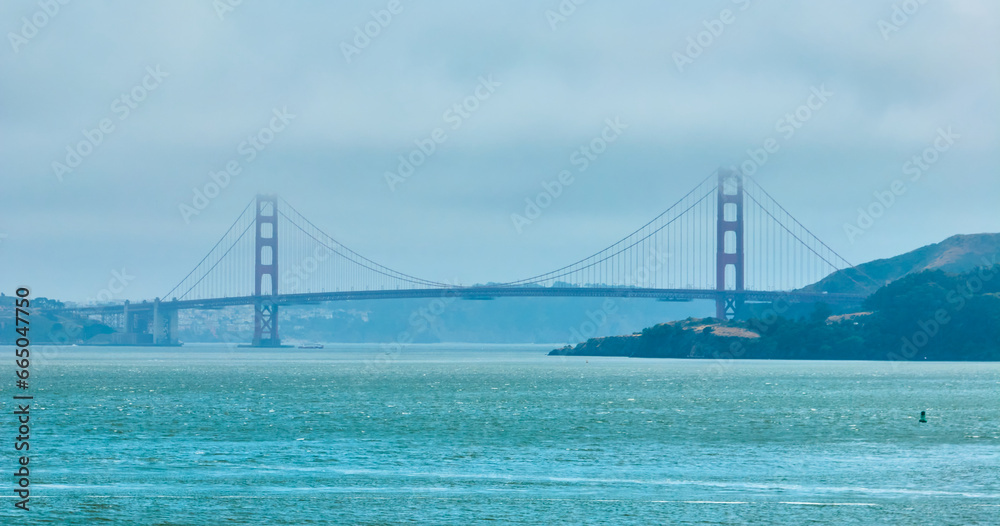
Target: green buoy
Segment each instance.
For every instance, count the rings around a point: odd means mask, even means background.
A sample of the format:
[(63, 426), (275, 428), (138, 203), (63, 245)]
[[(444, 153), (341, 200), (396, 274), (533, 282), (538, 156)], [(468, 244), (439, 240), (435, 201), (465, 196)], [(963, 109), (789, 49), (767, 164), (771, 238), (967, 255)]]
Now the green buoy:
[(919, 421), (921, 423), (927, 423), (926, 417), (926, 413), (925, 411), (921, 411), (921, 413)]

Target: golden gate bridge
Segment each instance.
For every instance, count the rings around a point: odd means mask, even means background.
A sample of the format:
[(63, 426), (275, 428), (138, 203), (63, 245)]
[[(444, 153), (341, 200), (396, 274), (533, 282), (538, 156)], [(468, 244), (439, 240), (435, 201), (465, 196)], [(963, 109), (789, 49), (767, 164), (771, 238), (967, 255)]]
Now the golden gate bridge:
[(309, 220), (285, 200), (273, 195), (257, 195), (244, 209), (221, 238), (187, 275), (162, 297), (135, 303), (72, 307), (63, 310), (81, 316), (98, 316), (117, 330), (113, 343), (129, 345), (177, 345), (178, 311), (193, 309), (215, 309), (231, 306), (253, 306), (254, 313), (253, 347), (280, 347), (279, 307), (291, 305), (356, 300), (452, 297), (471, 299), (490, 299), (502, 297), (604, 297), (649, 298), (666, 301), (715, 300), (717, 318), (734, 318), (747, 302), (771, 302), (779, 299), (804, 302), (855, 303), (864, 298), (863, 294), (808, 292), (798, 289), (852, 265), (800, 223), (752, 178), (735, 170), (719, 168), (649, 222), (604, 249), (552, 271), (509, 282), (464, 286), (422, 278), (386, 267), (348, 248)]

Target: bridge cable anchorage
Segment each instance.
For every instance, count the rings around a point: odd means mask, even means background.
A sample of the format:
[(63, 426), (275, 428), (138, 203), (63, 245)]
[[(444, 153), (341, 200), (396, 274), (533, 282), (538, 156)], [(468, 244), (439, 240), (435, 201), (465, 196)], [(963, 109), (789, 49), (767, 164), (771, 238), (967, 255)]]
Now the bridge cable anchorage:
[[(427, 286), (447, 288), (451, 288), (454, 286), (447, 284), (428, 280), (400, 272), (380, 264), (354, 251), (328, 234), (310, 221), (286, 200), (279, 197), (279, 200), (293, 212), (303, 221), (325, 237), (330, 241), (357, 258), (382, 270), (380, 271), (349, 258), (335, 251), (340, 256), (358, 265), (387, 276), (417, 284), (422, 284)], [(280, 213), (302, 232), (330, 250), (335, 250), (310, 234), (291, 217), (282, 212)]]
[[(881, 285), (878, 281), (868, 275), (829, 246), (799, 221), (790, 213), (775, 199), (751, 176), (743, 176), (752, 182), (755, 188), (761, 191), (769, 200), (772, 203), (814, 239), (846, 265), (848, 269), (854, 269), (859, 275), (863, 276), (876, 285)], [(779, 224), (782, 223), (772, 216), (762, 204), (751, 196), (754, 201)], [(846, 276), (860, 286), (862, 284), (854, 279), (845, 272)], [(839, 268), (828, 261), (826, 262), (838, 270), (847, 270), (844, 268)], [(819, 254), (813, 251), (818, 256), (822, 258)], [(807, 246), (804, 242), (800, 240), (800, 242)]]
[[(537, 283), (565, 276), (573, 272), (593, 267), (597, 263), (591, 263), (580, 268), (560, 275), (556, 274), (591, 260), (627, 241), (638, 233), (651, 226), (672, 210), (680, 205), (708, 181), (717, 175), (717, 171), (713, 171), (701, 181), (690, 191), (656, 217), (615, 243), (589, 256), (555, 270), (527, 278), (500, 284), (497, 286), (512, 286)], [(664, 227), (660, 227), (656, 232), (660, 231)], [(649, 239), (650, 235), (642, 239)], [(671, 222), (677, 219), (678, 215)]]
[(198, 269), (228, 236), (255, 202), (255, 200), (251, 199), (241, 213), (226, 232), (194, 268), (176, 285), (162, 298), (169, 298), (171, 294), (179, 288)]

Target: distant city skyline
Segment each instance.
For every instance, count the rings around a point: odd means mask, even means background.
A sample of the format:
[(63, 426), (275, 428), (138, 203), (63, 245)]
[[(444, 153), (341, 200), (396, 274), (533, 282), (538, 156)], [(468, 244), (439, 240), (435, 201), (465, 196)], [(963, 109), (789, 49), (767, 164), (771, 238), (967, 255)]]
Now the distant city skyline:
[(115, 300), (151, 298), (165, 294), (204, 256), (256, 193), (275, 192), (344, 244), (384, 265), (425, 278), (466, 284), (519, 279), (565, 265), (611, 244), (658, 214), (719, 166), (743, 167), (814, 233), (854, 263), (891, 256), (962, 233), (1000, 232), (1000, 177), (1000, 6), (986, 1), (809, 4), (789, 6), (746, 0), (677, 5), (648, 1), (621, 6), (594, 2), (508, 2), (492, 7), (456, 2), (418, 4), (397, 0), (295, 9), (287, 5), (193, 1), (151, 5), (59, 4), (54, 13), (35, 3), (2, 5), (9, 45), (0, 55), (6, 75), (0, 80), (4, 205), (0, 214), (0, 291), (30, 285), (34, 295), (82, 302), (106, 294)]

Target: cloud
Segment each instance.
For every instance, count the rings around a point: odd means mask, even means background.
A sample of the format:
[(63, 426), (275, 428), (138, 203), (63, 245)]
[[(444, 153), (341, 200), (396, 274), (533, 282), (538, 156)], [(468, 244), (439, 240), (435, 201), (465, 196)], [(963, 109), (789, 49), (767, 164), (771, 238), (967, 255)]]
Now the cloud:
[[(813, 87), (824, 85), (835, 94), (761, 171), (758, 178), (835, 249), (843, 241), (841, 226), (933, 138), (939, 126), (954, 126), (964, 138), (879, 226), (844, 251), (856, 262), (891, 255), (956, 233), (1000, 230), (995, 208), (1000, 80), (1000, 7), (988, 1), (927, 2), (885, 41), (877, 23), (892, 16), (893, 3), (862, 1), (784, 5), (764, 1), (692, 3), (632, 2), (627, 9), (608, 2), (586, 2), (553, 31), (545, 12), (558, 9), (558, 1), (400, 3), (403, 9), (348, 64), (340, 47), (389, 2), (374, 1), (296, 6), (244, 2), (220, 20), (209, 3), (129, 4), (71, 2), (23, 47), (0, 51), (0, 134), (5, 162), (0, 230), (11, 235), (0, 248), (5, 271), (0, 287), (12, 288), (15, 278), (44, 282), (70, 299), (88, 297), (112, 268), (127, 267), (138, 276), (127, 292), (141, 298), (158, 294), (188, 271), (257, 191), (276, 191), (361, 251), (410, 273), (438, 280), (456, 277), (468, 282), (513, 279), (563, 265), (617, 239), (660, 211), (718, 165), (738, 163), (775, 132), (776, 121), (803, 104)], [(514, 235), (508, 216), (568, 163), (571, 152), (598, 133), (604, 119), (617, 116), (630, 125), (629, 132), (523, 236)], [(240, 143), (266, 125), (273, 108), (285, 106), (298, 117), (188, 226), (177, 210), (237, 153)], [(146, 68), (159, 65), (171, 75), (61, 184), (50, 166), (104, 118), (113, 117), (112, 101), (142, 81)], [(395, 193), (386, 188), (383, 175), (436, 126), (450, 132), (438, 151)], [(442, 114), (474, 91), (481, 75), (492, 75), (502, 86), (457, 130), (449, 129)], [(681, 72), (672, 58), (725, 10), (736, 18)], [(8, 31), (17, 33), (38, 7), (31, 3), (0, 6)]]

